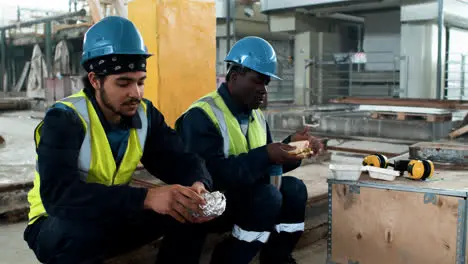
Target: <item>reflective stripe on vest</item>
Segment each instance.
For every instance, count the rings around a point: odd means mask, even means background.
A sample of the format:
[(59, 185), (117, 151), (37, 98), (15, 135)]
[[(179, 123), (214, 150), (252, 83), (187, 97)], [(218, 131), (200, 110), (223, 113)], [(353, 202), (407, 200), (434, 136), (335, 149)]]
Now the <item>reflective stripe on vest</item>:
[[(221, 135), (223, 139), (223, 152), (226, 158), (229, 157), (229, 153), (230, 139), (228, 130), (224, 116), (224, 114), (222, 110), (217, 106), (212, 96), (207, 96), (200, 99), (196, 102), (204, 102), (208, 104), (211, 108), (218, 122)], [(262, 127), (266, 134), (266, 121), (263, 115), (257, 110), (253, 110), (252, 112), (253, 112), (260, 123)]]
[[(90, 124), (88, 109), (87, 106), (87, 101), (85, 97), (71, 97), (65, 98), (60, 101), (67, 102), (71, 103), (79, 114), (83, 119), (86, 124), (85, 135), (83, 142), (81, 146), (78, 161), (78, 167), (80, 171), (80, 176), (83, 181), (86, 181), (90, 167), (92, 154), (91, 156), (91, 147)], [(148, 120), (143, 106), (139, 105), (137, 112), (142, 122), (142, 127), (139, 129), (137, 129), (138, 138), (142, 149), (144, 149), (147, 134), (148, 124)]]

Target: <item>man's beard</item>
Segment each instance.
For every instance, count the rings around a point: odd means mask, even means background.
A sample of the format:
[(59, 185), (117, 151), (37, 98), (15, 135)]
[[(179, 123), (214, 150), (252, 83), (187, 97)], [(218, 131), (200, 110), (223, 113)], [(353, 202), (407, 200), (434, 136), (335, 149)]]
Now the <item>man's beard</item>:
[[(104, 88), (102, 88), (99, 90), (101, 99), (105, 107), (112, 111), (114, 113), (121, 116), (129, 116), (122, 113), (113, 106), (111, 104), (106, 92)], [(132, 98), (123, 104), (130, 104), (135, 102), (139, 102), (141, 101), (135, 98)]]

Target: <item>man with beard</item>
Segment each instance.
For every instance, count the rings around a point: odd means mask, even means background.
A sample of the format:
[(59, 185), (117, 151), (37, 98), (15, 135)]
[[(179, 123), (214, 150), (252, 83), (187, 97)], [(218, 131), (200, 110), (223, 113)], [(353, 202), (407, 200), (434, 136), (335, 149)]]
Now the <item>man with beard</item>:
[[(30, 204), (29, 222), (24, 234), (24, 238), (41, 263), (101, 263), (107, 257), (152, 241), (171, 229), (184, 230), (185, 225), (179, 223), (198, 223), (210, 220), (202, 217), (195, 218), (193, 212), (201, 214), (200, 205), (205, 203), (201, 194), (211, 187), (211, 178), (201, 158), (185, 151), (182, 141), (172, 129), (166, 125), (163, 115), (143, 96), (146, 73), (146, 61), (149, 56), (140, 33), (129, 20), (119, 17), (107, 17), (92, 26), (85, 35), (83, 47), (82, 64), (87, 73), (84, 79), (84, 90), (58, 101), (48, 110), (44, 119), (35, 130), (37, 158), (34, 186), (27, 196)], [(128, 186), (139, 161), (151, 173), (170, 185), (148, 189)], [(189, 263), (190, 251), (179, 254), (177, 248), (166, 247), (163, 241), (158, 263)], [(190, 229), (184, 234), (190, 237)]]
[(234, 45), (225, 59), (228, 64), (228, 71), (225, 82), (218, 89), (195, 102), (177, 121), (176, 128), (181, 134), (190, 151), (196, 152), (204, 158), (208, 169), (213, 178), (214, 189), (225, 192), (227, 204), (226, 211), (223, 216), (202, 226), (194, 226), (201, 234), (191, 242), (201, 245), (207, 232), (231, 230), (231, 236), (216, 246), (211, 263), (227, 263), (248, 264), (262, 248), (259, 261), (263, 264), (277, 264), (296, 263), (291, 254), (304, 229), (305, 208), (308, 195), (305, 183), (294, 177), (283, 177), (280, 186), (270, 183), (270, 176), (279, 176), (298, 167), (302, 157), (289, 153), (295, 149), (287, 143), (307, 140), (315, 155), (323, 149), (320, 140), (310, 136), (305, 130), (288, 137), (281, 143), (273, 143), (268, 125), (262, 112), (258, 109), (264, 101), (270, 79), (281, 79), (276, 75), (277, 61), (275, 51), (266, 40), (256, 37), (247, 37), (240, 40)]

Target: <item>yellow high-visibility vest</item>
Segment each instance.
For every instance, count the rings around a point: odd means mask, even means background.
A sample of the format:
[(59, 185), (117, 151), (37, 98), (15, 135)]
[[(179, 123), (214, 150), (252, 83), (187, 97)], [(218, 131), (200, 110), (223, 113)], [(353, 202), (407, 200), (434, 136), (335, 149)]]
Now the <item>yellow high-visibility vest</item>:
[[(81, 91), (57, 102), (66, 105), (75, 111), (81, 119), (85, 132), (85, 136), (81, 146), (78, 161), (78, 165), (81, 181), (88, 183), (99, 183), (107, 186), (116, 185), (126, 185), (130, 183), (133, 174), (142, 157), (148, 129), (148, 119), (146, 109), (148, 105), (142, 100), (137, 112), (142, 122), (142, 127), (139, 129), (131, 128), (126, 150), (119, 167), (117, 168), (106, 134), (98, 115), (91, 102), (84, 92), (85, 91)], [(28, 194), (28, 200), (30, 205), (29, 220), (29, 224), (31, 224), (40, 217), (47, 214), (42, 202), (40, 194), (40, 177), (36, 155), (36, 167), (34, 185)], [(39, 145), (41, 134), (41, 128), (44, 122), (40, 122), (35, 130), (35, 137), (36, 149)]]
[[(229, 109), (223, 99), (217, 91), (214, 91), (198, 100), (191, 105), (186, 112), (191, 109), (196, 107), (202, 109), (209, 117), (220, 133), (223, 138), (223, 150), (225, 157), (232, 155), (238, 155), (243, 153), (247, 153), (250, 149), (258, 148), (267, 144), (267, 140), (266, 121), (262, 112), (260, 109), (254, 110), (253, 109), (247, 132), (247, 136), (244, 136), (238, 121)], [(185, 113), (176, 121), (176, 127), (179, 125)]]

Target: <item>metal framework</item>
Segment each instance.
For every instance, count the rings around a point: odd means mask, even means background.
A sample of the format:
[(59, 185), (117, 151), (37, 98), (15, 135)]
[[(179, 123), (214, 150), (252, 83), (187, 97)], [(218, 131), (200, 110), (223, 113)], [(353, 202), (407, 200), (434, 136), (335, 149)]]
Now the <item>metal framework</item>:
[(82, 2), (84, 6), (88, 8), (92, 18), (94, 22), (96, 22), (109, 15), (115, 15), (127, 18), (128, 16), (128, 10), (127, 6), (128, 4), (128, 0), (77, 0), (78, 2)]

